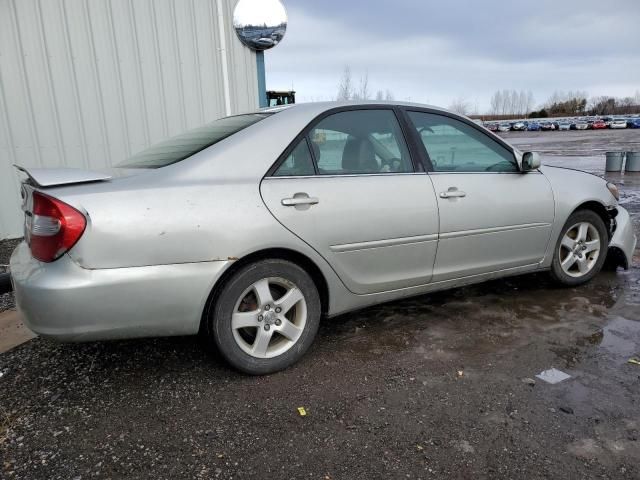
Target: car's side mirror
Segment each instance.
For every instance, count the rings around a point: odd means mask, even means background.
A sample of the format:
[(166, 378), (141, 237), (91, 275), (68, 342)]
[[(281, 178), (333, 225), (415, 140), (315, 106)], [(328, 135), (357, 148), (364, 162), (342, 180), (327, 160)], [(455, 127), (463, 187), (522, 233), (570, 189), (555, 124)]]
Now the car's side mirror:
[(522, 171), (524, 172), (538, 169), (541, 165), (539, 154), (535, 152), (525, 152), (522, 157)]

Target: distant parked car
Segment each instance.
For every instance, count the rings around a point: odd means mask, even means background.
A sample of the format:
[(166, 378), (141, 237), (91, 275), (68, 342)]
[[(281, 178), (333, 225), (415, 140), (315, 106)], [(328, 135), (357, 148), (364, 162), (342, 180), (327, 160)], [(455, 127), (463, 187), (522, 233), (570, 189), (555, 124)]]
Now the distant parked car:
[(530, 131), (539, 131), (540, 129), (540, 124), (537, 122), (529, 122), (527, 126), (527, 130)]
[(603, 121), (604, 121), (607, 127), (610, 127), (610, 125), (613, 119), (610, 117), (603, 117)]
[(606, 129), (607, 127), (606, 123), (601, 119), (597, 119), (592, 123), (591, 128), (595, 130), (596, 129)]
[(272, 47), (278, 43), (272, 38), (263, 37), (265, 38), (260, 38), (254, 41), (256, 45), (264, 48), (268, 48)]
[(497, 132), (498, 130), (498, 124), (496, 123), (488, 123), (486, 127), (489, 131), (493, 132)]
[(611, 130), (612, 129), (623, 129), (627, 128), (627, 123), (626, 119), (613, 119), (610, 125)]
[(559, 125), (558, 129), (561, 131), (569, 131), (571, 128), (571, 123), (567, 122), (560, 122)]
[(500, 132), (509, 132), (511, 129), (511, 125), (508, 123), (501, 123), (500, 125), (499, 123), (498, 130)]
[(627, 120), (627, 128), (632, 128), (637, 129), (635, 128), (640, 128), (640, 119), (639, 117), (635, 117)]
[(587, 130), (589, 127), (589, 125), (587, 121), (582, 120), (578, 120), (577, 122), (576, 120), (575, 129), (578, 130)]
[(548, 122), (542, 122), (540, 125), (540, 129), (543, 131), (550, 131), (555, 130), (555, 127), (552, 123), (547, 121)]
[(512, 130), (515, 131), (524, 131), (526, 130), (526, 126), (524, 122), (515, 122), (512, 127)]

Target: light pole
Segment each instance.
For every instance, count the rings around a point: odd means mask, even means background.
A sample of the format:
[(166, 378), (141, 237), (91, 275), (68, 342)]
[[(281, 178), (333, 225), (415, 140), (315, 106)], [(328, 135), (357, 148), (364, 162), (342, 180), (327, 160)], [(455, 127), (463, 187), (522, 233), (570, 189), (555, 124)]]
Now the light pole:
[(259, 107), (265, 107), (269, 105), (267, 105), (266, 82), (265, 64), (264, 55), (264, 51), (256, 51), (257, 74), (258, 84), (258, 95)]

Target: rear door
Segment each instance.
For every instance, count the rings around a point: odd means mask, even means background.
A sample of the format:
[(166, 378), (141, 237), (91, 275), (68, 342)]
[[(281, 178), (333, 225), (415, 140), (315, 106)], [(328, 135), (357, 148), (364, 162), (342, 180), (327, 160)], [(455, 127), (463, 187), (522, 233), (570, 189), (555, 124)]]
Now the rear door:
[(423, 171), (416, 171), (396, 113), (392, 108), (378, 108), (338, 110), (319, 119), (299, 137), (284, 154), (281, 161), (261, 183), (262, 197), (273, 215), (287, 228), (314, 248), (329, 262), (348, 288), (354, 293), (365, 294), (424, 284), (430, 282), (437, 248), (438, 221), (437, 202), (429, 177)]
[(409, 111), (408, 117), (432, 166), (430, 175), (437, 197), (440, 219), (439, 245), (434, 270), (433, 281), (442, 281), (537, 264), (544, 258), (554, 218), (554, 199), (552, 190), (546, 178), (538, 171), (521, 173), (513, 151), (482, 130), (453, 116), (429, 112)]

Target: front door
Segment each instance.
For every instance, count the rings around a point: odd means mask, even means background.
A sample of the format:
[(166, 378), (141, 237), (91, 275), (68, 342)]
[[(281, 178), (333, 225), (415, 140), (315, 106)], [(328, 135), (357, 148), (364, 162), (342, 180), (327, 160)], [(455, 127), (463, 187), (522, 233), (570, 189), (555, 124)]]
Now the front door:
[(485, 132), (460, 120), (444, 115), (416, 111), (407, 113), (432, 163), (431, 177), (437, 198), (440, 219), (439, 242), (433, 277), (434, 282), (447, 280), (537, 264), (544, 258), (551, 232), (554, 215), (554, 203), (553, 192), (547, 179), (538, 171), (521, 173), (512, 151)]
[(284, 160), (261, 184), (261, 194), (269, 210), (287, 228), (319, 252), (331, 265), (350, 291), (360, 295), (425, 284), (431, 279), (437, 246), (438, 223), (437, 200), (427, 174), (416, 172), (394, 110), (381, 108), (342, 111), (323, 118), (295, 145), (286, 152)]

